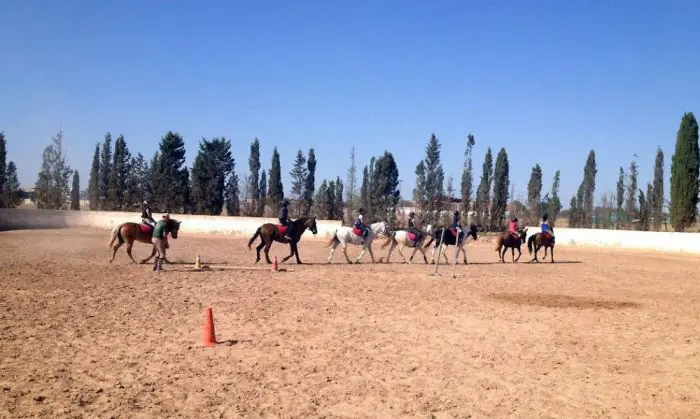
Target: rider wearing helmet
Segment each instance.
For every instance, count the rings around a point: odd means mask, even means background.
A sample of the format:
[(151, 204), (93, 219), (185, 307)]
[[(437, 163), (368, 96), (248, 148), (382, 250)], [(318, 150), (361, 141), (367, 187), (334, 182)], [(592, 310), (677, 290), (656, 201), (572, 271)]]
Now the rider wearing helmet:
[(542, 217), (541, 228), (541, 232), (544, 234), (549, 234), (553, 239), (554, 235), (552, 229), (549, 224), (548, 220), (548, 216), (545, 212)]
[(364, 212), (364, 208), (360, 208), (358, 212), (358, 214), (355, 220), (354, 227), (360, 229), (362, 232), (362, 241), (364, 242), (368, 235), (369, 231), (363, 220)]
[(513, 216), (510, 221), (508, 230), (510, 234), (517, 238), (518, 235), (518, 229), (519, 229), (518, 225), (518, 221), (517, 217)]
[(279, 219), (280, 225), (286, 226), (286, 233), (284, 237), (287, 240), (291, 241), (291, 234), (292, 224), (289, 218), (288, 214), (288, 210), (289, 200), (285, 198), (281, 204)]
[(142, 203), (141, 207), (142, 211), (141, 215), (142, 221), (143, 223), (152, 226), (150, 227), (155, 227), (156, 223), (157, 222), (153, 219), (152, 212), (149, 202), (145, 199)]
[(415, 226), (415, 220), (414, 222), (415, 215), (414, 211), (409, 213), (408, 224), (408, 231), (416, 235), (416, 242), (419, 242), (422, 235), (421, 231)]
[(462, 230), (460, 222), (460, 215), (459, 211), (454, 211), (452, 221), (451, 228), (456, 230), (458, 236), (460, 234)]

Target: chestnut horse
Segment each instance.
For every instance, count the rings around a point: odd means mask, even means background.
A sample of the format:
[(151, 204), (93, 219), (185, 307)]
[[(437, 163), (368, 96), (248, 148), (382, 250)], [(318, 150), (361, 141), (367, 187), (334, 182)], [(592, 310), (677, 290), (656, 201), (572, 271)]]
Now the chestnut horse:
[(296, 260), (298, 264), (302, 264), (298, 252), (297, 244), (307, 228), (315, 235), (317, 234), (316, 217), (302, 217), (291, 222), (291, 241), (286, 239), (284, 232), (279, 230), (285, 226), (279, 226), (272, 223), (268, 223), (264, 224), (258, 228), (253, 236), (249, 241), (248, 245), (249, 251), (256, 238), (261, 237), (261, 243), (256, 247), (257, 257), (255, 262), (256, 264), (261, 260), (260, 251), (264, 248), (266, 261), (269, 265), (272, 263), (269, 257), (269, 250), (273, 242), (288, 243), (290, 246), (291, 253), (280, 261), (285, 262), (293, 256), (296, 256)]
[[(141, 223), (127, 222), (119, 225), (114, 228), (111, 233), (111, 238), (108, 244), (108, 248), (112, 248), (113, 252), (110, 261), (112, 263), (119, 248), (126, 242), (126, 252), (135, 265), (137, 262), (133, 257), (131, 252), (135, 241), (148, 244), (152, 247), (152, 254), (147, 258), (143, 260), (139, 263), (144, 264), (156, 254), (155, 246), (151, 242), (153, 229), (149, 232), (142, 232)], [(171, 218), (166, 221), (166, 238), (168, 233), (172, 234), (173, 239), (177, 239), (179, 229), (181, 222)]]
[[(497, 238), (495, 251), (499, 252), (499, 259), (501, 263), (505, 263), (504, 256), (508, 248), (511, 248), (512, 258), (513, 263), (517, 262), (521, 256), (520, 246), (525, 242), (527, 235), (527, 227), (523, 230), (518, 230), (518, 235), (514, 236), (509, 232), (500, 233)], [(517, 258), (515, 258), (514, 253), (516, 249), (519, 254)], [(501, 247), (504, 250), (501, 252)]]
[(544, 259), (546, 261), (547, 253), (547, 249), (550, 248), (551, 250), (550, 255), (551, 263), (554, 263), (553, 257), (555, 240), (555, 238), (551, 234), (539, 232), (528, 238), (527, 242), (528, 250), (532, 257), (533, 251), (533, 241), (534, 243), (534, 257), (530, 260), (538, 263), (537, 254), (538, 252), (543, 246), (545, 250)]

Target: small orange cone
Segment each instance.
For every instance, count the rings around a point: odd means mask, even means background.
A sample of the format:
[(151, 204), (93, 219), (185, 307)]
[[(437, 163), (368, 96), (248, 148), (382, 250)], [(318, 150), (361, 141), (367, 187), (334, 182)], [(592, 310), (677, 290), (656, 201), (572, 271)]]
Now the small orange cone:
[(276, 256), (273, 258), (272, 271), (274, 272), (278, 270), (278, 260)]
[(205, 323), (203, 331), (203, 346), (207, 347), (211, 347), (216, 345), (216, 341), (212, 310), (211, 308), (208, 308), (206, 312)]

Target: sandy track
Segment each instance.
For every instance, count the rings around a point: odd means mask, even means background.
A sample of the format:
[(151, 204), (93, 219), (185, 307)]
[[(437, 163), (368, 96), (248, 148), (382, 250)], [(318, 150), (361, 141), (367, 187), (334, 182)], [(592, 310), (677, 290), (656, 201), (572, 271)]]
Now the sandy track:
[[(294, 271), (277, 273), (236, 267), (250, 266), (254, 258), (242, 239), (215, 237), (184, 237), (171, 241), (170, 260), (192, 262), (198, 252), (211, 270), (196, 273), (189, 264), (166, 265), (167, 272), (154, 274), (147, 265), (130, 266), (123, 249), (110, 267), (106, 247), (108, 232), (66, 230), (0, 232), (0, 257), (3, 269), (0, 299), (0, 417), (432, 417), (697, 417), (700, 407), (700, 262), (697, 257), (619, 251), (558, 248), (554, 258), (567, 263), (535, 264), (497, 264), (497, 254), (485, 244), (468, 247), (470, 266), (457, 265), (458, 278), (429, 276), (425, 264), (346, 265), (339, 251), (332, 266), (323, 264), (328, 253), (323, 242), (305, 241), (301, 244), (302, 260), (319, 265), (283, 265)], [(213, 307), (219, 345), (213, 349), (200, 347), (204, 310)], [(275, 243), (271, 254), (284, 257), (288, 249)], [(135, 255), (146, 256), (148, 247), (136, 244)]]

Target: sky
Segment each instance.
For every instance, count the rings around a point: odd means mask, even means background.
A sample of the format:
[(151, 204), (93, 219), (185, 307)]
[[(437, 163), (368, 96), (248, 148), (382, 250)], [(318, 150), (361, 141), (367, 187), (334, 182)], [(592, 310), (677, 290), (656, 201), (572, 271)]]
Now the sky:
[(3, 29), (0, 38), (0, 127), (8, 141), (8, 159), (16, 161), (22, 186), (33, 186), (40, 169), (42, 152), (59, 129), (63, 132), (69, 164), (81, 174), (81, 187), (86, 187), (95, 146), (108, 133), (125, 136), (130, 151), (150, 158), (168, 129), (183, 135), (190, 166), (201, 139), (224, 136), (231, 139), (238, 172), (247, 173), (249, 145), (255, 136), (261, 140), (262, 165), (268, 168), (274, 145), (281, 153), (285, 190), (289, 191), (290, 171), (297, 149), (315, 148), (318, 161), (316, 179), (346, 177), (351, 147), (355, 146), (359, 174), (370, 158), (391, 151), (398, 163), (403, 198), (411, 199), (417, 167), (432, 132), (441, 140), (443, 170), (460, 184), (467, 133), (475, 135), (474, 174), (476, 189), (486, 148), (507, 150), (516, 198), (524, 198), (532, 166), (539, 163), (544, 173), (544, 191), (549, 191), (555, 170), (561, 170), (561, 197), (566, 207), (578, 187), (589, 150), (595, 149), (598, 166), (596, 197), (615, 190), (618, 170), (638, 155), (640, 186), (652, 180), (655, 151), (660, 145), (666, 156), (666, 196), (670, 189), (668, 178), (677, 130), (684, 112), (700, 112), (700, 2), (675, 0), (638, 2), (590, 0), (509, 2), (465, 1), (209, 1), (78, 1), (0, 0)]

